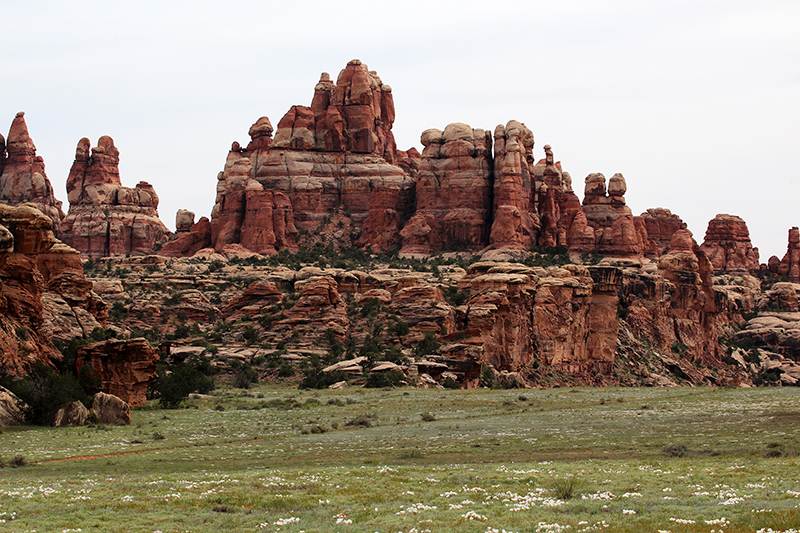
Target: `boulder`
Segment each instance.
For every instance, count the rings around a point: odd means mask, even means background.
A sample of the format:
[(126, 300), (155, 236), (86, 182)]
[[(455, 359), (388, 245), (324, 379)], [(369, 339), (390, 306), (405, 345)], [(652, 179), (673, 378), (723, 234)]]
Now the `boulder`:
[(98, 424), (120, 424), (129, 425), (131, 422), (131, 409), (128, 403), (127, 403), (115, 395), (99, 392), (94, 397), (90, 412), (96, 416), (96, 420)]
[(89, 416), (89, 409), (88, 411), (81, 401), (73, 401), (60, 408), (55, 415), (52, 423), (52, 427), (80, 426), (85, 424)]
[(79, 348), (76, 360), (76, 368), (79, 372), (84, 365), (90, 366), (92, 376), (101, 379), (101, 390), (117, 397), (131, 406), (140, 406), (146, 403), (145, 393), (149, 385), (153, 383), (156, 377), (156, 366), (159, 360), (158, 354), (143, 337), (126, 340), (110, 340), (86, 345)]
[(20, 425), (24, 423), (24, 416), (21, 401), (10, 391), (0, 385), (0, 426)]

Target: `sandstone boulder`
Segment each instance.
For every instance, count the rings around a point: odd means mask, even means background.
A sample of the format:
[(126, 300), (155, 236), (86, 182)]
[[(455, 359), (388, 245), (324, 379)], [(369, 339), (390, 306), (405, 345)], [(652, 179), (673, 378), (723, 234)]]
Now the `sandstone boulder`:
[(59, 409), (56, 413), (51, 426), (55, 427), (80, 426), (86, 424), (89, 414), (89, 409), (88, 411), (81, 401), (75, 401), (67, 404)]
[(129, 404), (124, 401), (115, 395), (99, 392), (94, 397), (91, 410), (90, 412), (96, 416), (97, 423), (102, 424), (122, 424), (129, 425), (131, 422), (131, 410)]
[(10, 391), (1, 386), (0, 387), (0, 426), (20, 425), (24, 423), (24, 416), (20, 400)]

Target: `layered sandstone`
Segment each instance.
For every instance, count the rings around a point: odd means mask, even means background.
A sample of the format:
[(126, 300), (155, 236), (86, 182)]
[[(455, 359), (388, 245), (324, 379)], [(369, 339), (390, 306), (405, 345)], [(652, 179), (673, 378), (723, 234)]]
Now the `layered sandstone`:
[(759, 256), (757, 248), (753, 248), (750, 240), (749, 231), (744, 220), (735, 215), (719, 214), (709, 222), (704, 241), (700, 248), (710, 260), (715, 270), (728, 271), (737, 271), (755, 273), (759, 268)]
[(594, 230), (596, 251), (600, 254), (615, 257), (642, 257), (646, 235), (642, 234), (644, 224), (637, 225), (630, 209), (626, 204), (624, 196), (627, 190), (626, 182), (622, 174), (617, 173), (609, 180), (607, 190), (605, 175), (598, 173), (594, 173), (586, 177), (583, 209), (589, 224)]
[(686, 229), (686, 225), (678, 215), (672, 213), (669, 209), (659, 208), (650, 208), (638, 217), (644, 224), (647, 238), (644, 244), (644, 253), (647, 257), (654, 258), (658, 258), (666, 252), (669, 247), (673, 234), (680, 229)]
[(119, 152), (110, 136), (104, 136), (99, 139), (97, 147), (90, 149), (90, 141), (84, 138), (79, 141), (74, 162), (67, 181), (67, 190), (70, 207), (68, 214), (61, 224), (60, 232), (65, 242), (91, 258), (131, 254), (151, 254), (166, 241), (169, 231), (158, 217), (157, 209), (159, 200), (153, 187), (148, 182), (141, 182), (133, 189), (122, 186), (119, 173)]
[(85, 364), (91, 367), (91, 376), (101, 379), (101, 389), (108, 394), (113, 395), (134, 407), (146, 404), (146, 390), (156, 379), (156, 366), (159, 360), (158, 354), (143, 337), (127, 340), (110, 340), (86, 345), (79, 348), (76, 360), (76, 370), (80, 370)]
[(769, 258), (768, 267), (771, 272), (780, 276), (788, 278), (789, 282), (800, 283), (800, 229), (797, 227), (792, 227), (789, 231), (787, 252), (780, 261), (775, 255)]
[[(211, 219), (213, 247), (220, 252), (228, 245), (239, 244), (258, 253), (270, 254), (284, 249), (295, 250), (298, 230), (315, 230), (335, 210), (346, 212), (359, 234), (357, 246), (385, 251), (398, 243), (403, 213), (410, 201), (413, 180), (406, 169), (396, 165), (397, 152), (391, 128), (395, 117), (394, 105), (390, 87), (358, 60), (352, 60), (334, 83), (326, 72), (321, 75), (310, 107), (295, 106), (282, 118), (272, 139), (273, 128), (268, 118), (262, 117), (250, 129), (251, 141), (245, 149), (234, 142), (223, 172), (218, 177), (217, 196)], [(410, 157), (407, 152), (403, 158), (408, 169)]]
[(448, 247), (452, 248), (480, 250), (487, 245), (492, 209), (492, 148), (491, 133), (481, 129), (473, 129), (465, 124), (458, 123), (448, 125), (443, 132), (435, 129), (426, 130), (420, 138), (424, 148), (416, 176), (416, 212), (400, 233), (403, 240), (402, 252), (428, 254)]
[(0, 204), (0, 225), (6, 232), (5, 246), (0, 253), (0, 355), (0, 372), (15, 375), (23, 374), (35, 361), (54, 366), (62, 357), (52, 344), (54, 337), (66, 340), (87, 335), (96, 327), (100, 327), (106, 318), (106, 304), (93, 292), (91, 283), (85, 279), (79, 253), (55, 239), (52, 220), (30, 203), (14, 207)]
[(52, 219), (56, 225), (64, 218), (62, 203), (55, 198), (53, 188), (45, 173), (45, 168), (43, 158), (36, 155), (36, 147), (29, 134), (23, 111), (16, 115), (6, 140), (0, 134), (0, 202), (12, 205), (28, 202), (34, 205), (43, 213)]
[(532, 174), (533, 159), (532, 150), (534, 142), (533, 133), (524, 124), (513, 120), (504, 125), (497, 125), (494, 134), (494, 181), (493, 218), (490, 235), (490, 244), (492, 248), (528, 249), (537, 242), (540, 224), (536, 211), (536, 190)]

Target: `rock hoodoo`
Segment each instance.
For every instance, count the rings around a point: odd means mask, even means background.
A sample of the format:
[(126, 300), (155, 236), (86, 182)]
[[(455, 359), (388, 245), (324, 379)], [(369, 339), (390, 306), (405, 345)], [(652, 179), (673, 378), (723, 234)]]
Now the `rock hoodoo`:
[(768, 267), (770, 271), (780, 276), (787, 277), (791, 282), (800, 283), (800, 229), (797, 227), (792, 227), (789, 231), (787, 252), (780, 261), (775, 255), (769, 258)]
[(53, 188), (45, 173), (43, 158), (36, 155), (36, 148), (29, 134), (23, 111), (16, 115), (6, 140), (0, 134), (0, 202), (12, 205), (28, 202), (33, 204), (43, 213), (52, 219), (56, 225), (64, 218), (62, 203), (55, 198)]
[(744, 220), (734, 215), (719, 214), (709, 222), (704, 241), (700, 248), (710, 260), (715, 270), (748, 272), (753, 273), (759, 269), (759, 258), (758, 249), (752, 247), (748, 229)]
[(133, 407), (144, 405), (146, 401), (146, 391), (148, 387), (156, 379), (156, 366), (159, 358), (157, 353), (143, 337), (129, 340), (112, 340), (86, 345), (79, 348), (76, 360), (76, 367), (78, 371), (85, 365), (90, 365), (92, 370), (91, 374), (101, 379), (101, 387), (103, 391), (120, 399)]
[(119, 171), (119, 152), (110, 136), (102, 136), (98, 142), (98, 146), (90, 149), (90, 141), (84, 138), (79, 141), (74, 162), (67, 183), (67, 190), (70, 209), (60, 228), (64, 241), (90, 258), (130, 254), (149, 254), (166, 241), (169, 231), (158, 217), (157, 209), (159, 200), (153, 187), (148, 182), (141, 182), (133, 189), (122, 186)]

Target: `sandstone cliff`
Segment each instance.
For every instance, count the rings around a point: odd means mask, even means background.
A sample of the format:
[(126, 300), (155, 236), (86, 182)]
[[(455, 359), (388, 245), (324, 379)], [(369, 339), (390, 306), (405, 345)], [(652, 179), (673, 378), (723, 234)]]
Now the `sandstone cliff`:
[(29, 203), (14, 207), (0, 204), (0, 234), (3, 234), (0, 255), (0, 354), (0, 373), (15, 375), (23, 373), (35, 362), (53, 364), (61, 359), (61, 355), (52, 344), (53, 339), (68, 339), (86, 336), (96, 327), (100, 327), (106, 317), (106, 304), (93, 292), (91, 283), (85, 279), (79, 253), (55, 239), (52, 220)]

